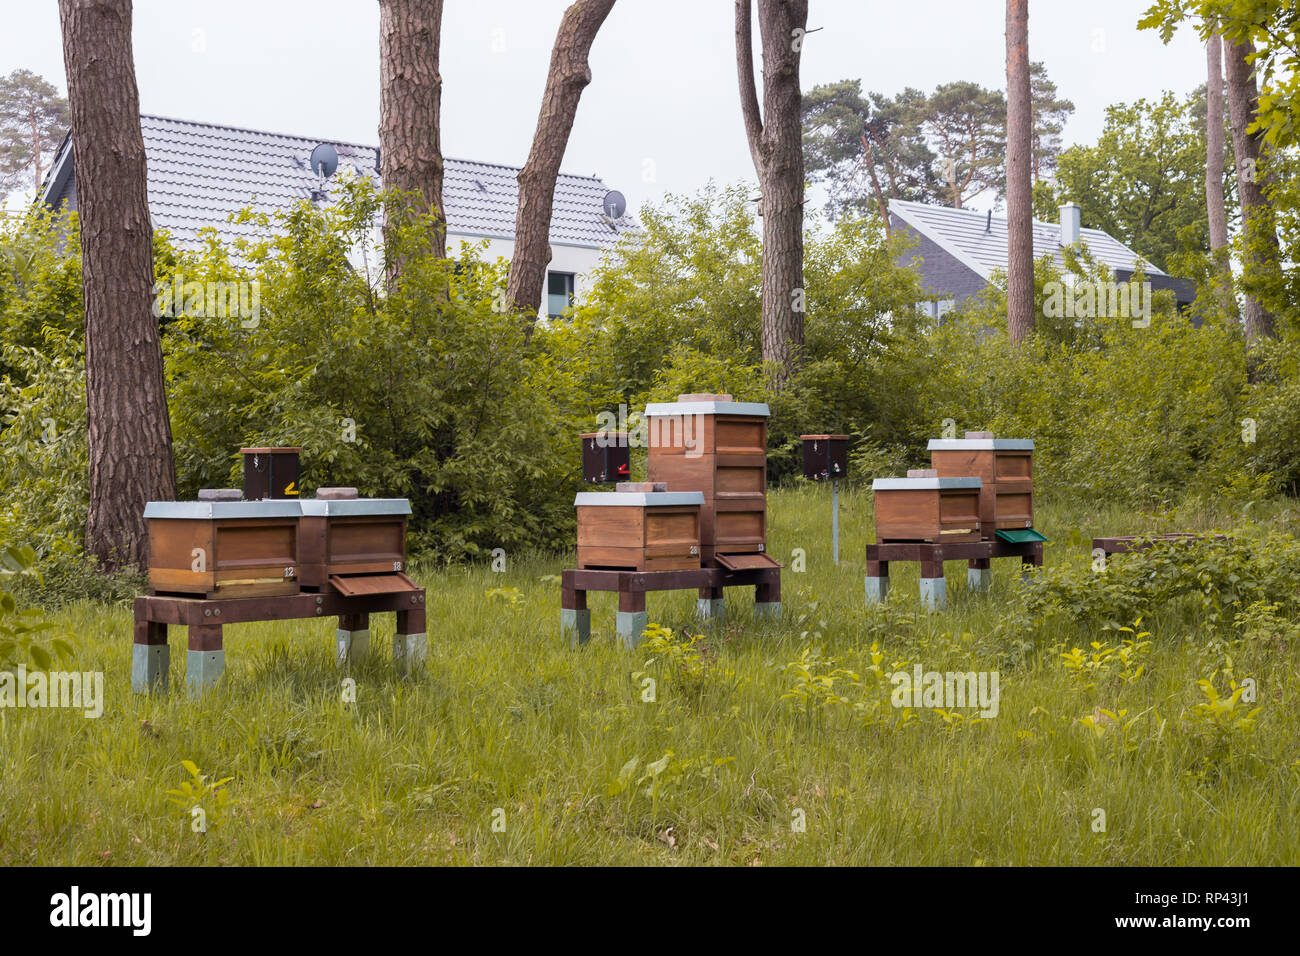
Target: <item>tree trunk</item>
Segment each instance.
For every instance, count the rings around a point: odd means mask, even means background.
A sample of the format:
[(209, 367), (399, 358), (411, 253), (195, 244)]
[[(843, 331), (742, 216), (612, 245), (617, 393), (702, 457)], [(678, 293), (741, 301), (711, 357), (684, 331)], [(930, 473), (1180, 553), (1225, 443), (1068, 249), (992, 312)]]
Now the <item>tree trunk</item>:
[(1006, 184), (1008, 216), (1008, 287), (1007, 296), (1009, 333), (1012, 342), (1021, 342), (1031, 334), (1035, 323), (1031, 164), (1032, 132), (1032, 116), (1028, 48), (1028, 0), (1007, 0), (1006, 13), (1007, 137)]
[(110, 568), (147, 565), (148, 538), (142, 512), (147, 501), (175, 499), (175, 477), (158, 324), (152, 313), (152, 230), (146, 192), (146, 163), (133, 61), (130, 0), (59, 0), (77, 182), (84, 294), (89, 471), (88, 550)]
[(537, 125), (527, 162), (517, 177), (519, 182), (515, 235), (506, 295), (513, 309), (525, 315), (530, 333), (540, 309), (546, 267), (551, 259), (549, 236), (556, 182), (582, 93), (592, 78), (588, 57), (595, 37), (614, 4), (614, 0), (577, 0), (565, 10), (554, 45)]
[(743, 120), (761, 191), (762, 239), (761, 291), (761, 344), (763, 360), (774, 367), (774, 385), (779, 389), (795, 370), (804, 344), (803, 233), (804, 173), (800, 103), (799, 69), (808, 11), (807, 0), (758, 0), (760, 39), (763, 58), (763, 104), (760, 112), (752, 59), (751, 0), (736, 0), (736, 47)]
[[(1225, 39), (1224, 48), (1229, 110), (1239, 198), (1242, 214), (1245, 251), (1243, 255), (1243, 278), (1269, 279), (1278, 271), (1278, 243), (1271, 204), (1261, 188), (1262, 170), (1256, 171), (1262, 152), (1262, 132), (1248, 133), (1247, 129), (1256, 117), (1258, 95), (1252, 66), (1245, 59), (1254, 51), (1252, 45), (1233, 43)], [(1248, 343), (1275, 335), (1275, 318), (1256, 296), (1247, 294), (1245, 305), (1245, 330)]]
[(875, 199), (880, 213), (885, 234), (887, 238), (892, 235), (892, 231), (889, 216), (888, 204), (881, 186), (874, 164), (874, 151), (866, 135), (862, 134), (860, 138), (863, 146), (865, 159)]
[(1210, 249), (1218, 275), (1220, 304), (1226, 315), (1232, 315), (1236, 313), (1235, 300), (1232, 289), (1232, 275), (1227, 245), (1228, 241), (1224, 192), (1224, 118), (1222, 56), (1223, 40), (1214, 32), (1207, 41), (1207, 114), (1206, 118), (1207, 158), (1205, 181)]
[[(439, 70), (440, 31), (444, 0), (380, 0), (380, 81), (381, 85), (380, 146), (381, 175), (385, 188), (419, 193), (422, 213), (432, 210), (438, 219), (430, 254), (440, 259), (446, 257), (446, 232), (443, 199), (444, 164), (440, 144), (440, 96), (442, 83)], [(390, 280), (400, 271), (400, 263), (392, 263), (388, 271)]]

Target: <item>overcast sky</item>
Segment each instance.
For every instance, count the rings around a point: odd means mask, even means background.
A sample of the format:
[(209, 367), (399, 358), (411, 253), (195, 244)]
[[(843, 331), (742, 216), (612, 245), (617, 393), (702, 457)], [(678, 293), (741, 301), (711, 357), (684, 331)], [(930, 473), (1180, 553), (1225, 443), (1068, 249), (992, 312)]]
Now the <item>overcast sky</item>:
[[(375, 0), (135, 0), (134, 51), (142, 111), (172, 117), (368, 144), (378, 141), (378, 6)], [(733, 4), (727, 0), (618, 0), (592, 50), (593, 83), (585, 90), (563, 166), (568, 173), (597, 174), (628, 197), (632, 211), (668, 192), (692, 193), (712, 178), (725, 183), (755, 179), (740, 118), (733, 36)], [(802, 87), (859, 77), (866, 89), (892, 94), (909, 85), (928, 91), (940, 83), (962, 79), (1004, 88), (1004, 0), (812, 0), (807, 37), (802, 64)], [(521, 166), (530, 147), (554, 35), (567, 0), (447, 0), (442, 33), (442, 134), (445, 155)], [(1187, 27), (1166, 48), (1154, 33), (1134, 28), (1150, 0), (1031, 0), (1029, 56), (1045, 62), (1049, 75), (1077, 109), (1065, 132), (1066, 143), (1095, 141), (1108, 104), (1155, 96), (1168, 88), (1182, 95), (1204, 81), (1204, 48)], [(0, 42), (0, 73), (27, 67), (66, 90), (56, 0), (6, 0)]]

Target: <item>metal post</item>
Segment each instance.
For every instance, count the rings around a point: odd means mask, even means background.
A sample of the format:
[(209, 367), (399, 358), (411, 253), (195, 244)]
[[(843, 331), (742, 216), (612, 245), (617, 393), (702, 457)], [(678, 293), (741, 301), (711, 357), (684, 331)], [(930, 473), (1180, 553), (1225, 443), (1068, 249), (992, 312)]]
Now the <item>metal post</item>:
[(838, 521), (838, 483), (832, 478), (832, 533), (833, 555), (834, 564), (838, 567), (839, 534)]

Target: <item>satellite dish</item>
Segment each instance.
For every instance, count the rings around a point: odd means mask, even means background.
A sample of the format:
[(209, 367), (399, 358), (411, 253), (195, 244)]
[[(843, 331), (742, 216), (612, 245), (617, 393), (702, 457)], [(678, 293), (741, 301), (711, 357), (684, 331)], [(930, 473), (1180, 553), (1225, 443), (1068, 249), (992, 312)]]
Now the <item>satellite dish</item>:
[(339, 158), (336, 149), (328, 144), (319, 144), (313, 150), (310, 157), (310, 166), (313, 172), (322, 178), (327, 179), (337, 170)]
[(616, 190), (612, 190), (606, 193), (602, 202), (603, 211), (607, 218), (614, 220), (620, 219), (624, 214), (626, 210), (626, 200), (622, 193)]

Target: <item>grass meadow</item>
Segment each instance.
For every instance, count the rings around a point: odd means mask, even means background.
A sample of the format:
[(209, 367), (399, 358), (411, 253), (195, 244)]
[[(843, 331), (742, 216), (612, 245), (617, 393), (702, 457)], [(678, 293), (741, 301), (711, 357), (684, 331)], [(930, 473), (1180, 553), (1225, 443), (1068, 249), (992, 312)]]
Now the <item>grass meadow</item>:
[[(805, 485), (771, 494), (768, 550), (786, 565), (781, 619), (755, 621), (752, 589), (728, 591), (726, 625), (708, 628), (693, 622), (695, 592), (651, 593), (649, 618), (676, 636), (632, 651), (613, 640), (615, 596), (593, 592), (591, 643), (571, 648), (559, 631), (559, 558), (508, 557), (507, 568), (414, 569), (427, 591), (429, 657), (422, 677), (398, 679), (391, 658), (392, 615), (373, 615), (371, 658), (345, 674), (334, 663), (334, 623), (317, 620), (227, 626), (225, 681), (199, 698), (185, 693), (184, 630), (172, 628), (172, 693), (141, 697), (130, 692), (131, 609), (81, 602), (56, 614), (80, 645), (65, 669), (105, 672), (103, 717), (87, 720), (79, 711), (0, 709), (0, 864), (217, 865), (613, 864), (1276, 865), (1300, 862), (1300, 715), (1295, 641), (1248, 648), (1213, 640), (1188, 608), (1152, 610), (1138, 629), (1147, 645), (1133, 659), (1087, 679), (1064, 664), (1062, 652), (1126, 636), (1055, 619), (1050, 625), (1023, 619), (1016, 561), (996, 561), (991, 594), (968, 593), (963, 562), (948, 564), (948, 609), (926, 615), (917, 600), (917, 566), (895, 566), (889, 604), (869, 610), (863, 600), (863, 545), (871, 539), (869, 493), (841, 492), (841, 564), (830, 562), (830, 489)], [(1090, 562), (1087, 539), (1096, 534), (1229, 525), (1239, 512), (1146, 516), (1097, 503), (1064, 507), (1040, 502), (1038, 526), (1049, 538), (1047, 565)], [(889, 673), (919, 664), (927, 670), (999, 671), (999, 714), (891, 706)], [(1206, 698), (1197, 681), (1225, 666), (1259, 685), (1253, 728), (1197, 715)], [(191, 814), (166, 798), (190, 776), (181, 761), (192, 761), (210, 781), (229, 777), (222, 798), (204, 793), (207, 832), (194, 832)], [(1292, 527), (1295, 513), (1278, 505), (1261, 520)], [(343, 677), (356, 679), (356, 702), (344, 701)], [(790, 568), (796, 547), (806, 551), (806, 571)]]

